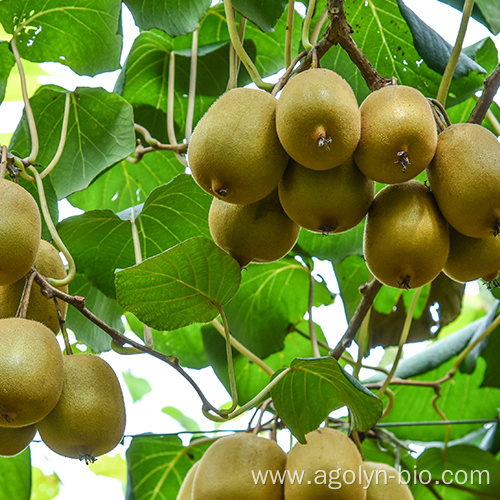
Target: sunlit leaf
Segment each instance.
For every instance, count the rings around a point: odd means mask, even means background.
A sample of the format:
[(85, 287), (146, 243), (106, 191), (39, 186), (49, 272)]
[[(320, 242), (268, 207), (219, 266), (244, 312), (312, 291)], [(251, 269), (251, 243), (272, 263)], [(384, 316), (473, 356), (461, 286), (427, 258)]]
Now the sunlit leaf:
[(239, 286), (241, 274), (239, 264), (210, 240), (200, 237), (188, 240), (154, 257), (150, 258), (135, 266), (116, 272), (117, 299), (120, 305), (137, 316), (142, 321), (148, 325), (159, 330), (172, 330), (198, 322), (209, 322), (218, 316), (220, 307), (227, 303), (233, 296)]
[(6, 31), (11, 34), (18, 30), (17, 43), (21, 57), (30, 61), (39, 62), (51, 61), (65, 64), (81, 75), (94, 75), (119, 68), (119, 63), (122, 44), (122, 36), (119, 32), (121, 0), (67, 0), (63, 2), (59, 0), (3, 0), (0, 4), (0, 19)]
[[(59, 200), (76, 191), (86, 188), (99, 173), (131, 153), (135, 147), (135, 139), (132, 108), (124, 99), (101, 88), (80, 88), (70, 93), (70, 105), (68, 129), (65, 145), (61, 158), (51, 174), (51, 179)], [(37, 163), (47, 166), (52, 160), (58, 148), (60, 141), (66, 96), (67, 92), (57, 87), (47, 86), (40, 88), (30, 100), (36, 122), (40, 144), (40, 151), (37, 157)], [(22, 120), (15, 133), (11, 146), (18, 154), (27, 155), (31, 147), (31, 140), (28, 131), (25, 113)]]
[(185, 447), (178, 436), (170, 435), (143, 435), (134, 437), (126, 453), (129, 479), (128, 487), (129, 493), (128, 498), (134, 498), (134, 500), (169, 499), (175, 499), (185, 476), (194, 463), (198, 461), (207, 448), (208, 444)]
[(337, 361), (331, 357), (296, 359), (290, 364), (290, 371), (271, 391), (273, 402), (280, 417), (293, 434), (301, 443), (305, 443), (305, 434), (315, 429), (325, 420), (329, 413), (344, 406), (348, 407), (350, 411), (352, 431), (367, 431), (377, 422), (381, 415), (383, 407), (382, 402), (356, 380), (341, 368)]

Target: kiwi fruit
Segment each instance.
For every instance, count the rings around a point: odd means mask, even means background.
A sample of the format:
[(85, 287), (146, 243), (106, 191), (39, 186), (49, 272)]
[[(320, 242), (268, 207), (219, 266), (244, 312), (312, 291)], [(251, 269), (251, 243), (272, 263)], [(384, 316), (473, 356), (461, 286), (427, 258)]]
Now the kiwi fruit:
[(286, 453), (273, 441), (248, 433), (237, 433), (219, 439), (208, 448), (200, 462), (193, 481), (192, 500), (283, 500), (283, 486), (278, 480), (274, 483), (270, 480), (265, 482), (253, 480), (252, 470), (256, 475), (260, 470), (264, 475), (268, 470), (271, 475), (278, 473), (284, 474), (286, 459)]
[(485, 238), (472, 238), (462, 234), (450, 227), (450, 250), (447, 262), (443, 270), (446, 275), (452, 279), (459, 282), (467, 282), (481, 278), (487, 282), (492, 282), (496, 281), (500, 271), (500, 237), (496, 237), (491, 234)]
[[(286, 465), (287, 473), (284, 486), (285, 500), (311, 500), (333, 498), (340, 500), (365, 500), (366, 494), (364, 476), (359, 477), (362, 463), (362, 458), (353, 442), (343, 433), (332, 428), (324, 427), (306, 434), (307, 444), (298, 443), (289, 451)], [(289, 479), (295, 475), (302, 476), (301, 481)], [(347, 481), (343, 482), (344, 474)], [(323, 471), (324, 475), (317, 472)]]
[(175, 500), (192, 500), (192, 493), (194, 478), (196, 472), (201, 461), (198, 461), (190, 468), (181, 485), (181, 487)]
[(373, 199), (375, 192), (375, 182), (365, 177), (359, 170), (351, 157), (340, 166), (325, 171), (316, 171), (304, 167), (294, 161), (291, 161), (279, 185), (279, 198), (284, 211), (296, 224), (310, 231), (324, 234), (345, 232), (358, 224), (365, 216)]
[(71, 458), (77, 458), (92, 463), (97, 456), (107, 453), (116, 447), (123, 437), (125, 425), (125, 407), (120, 384), (111, 366), (99, 356), (90, 354), (75, 354), (64, 356), (64, 384), (60, 398), (54, 408), (44, 419), (36, 424), (42, 441), (57, 454)]
[(32, 267), (36, 258), (41, 237), (41, 216), (36, 202), (30, 193), (16, 183), (0, 177), (0, 285), (8, 285), (21, 279)]
[(373, 276), (386, 285), (397, 288), (417, 288), (429, 283), (444, 269), (449, 253), (449, 226), (442, 215), (430, 190), (420, 182), (412, 180), (405, 183), (387, 185), (377, 193), (368, 212), (365, 225), (363, 246), (366, 263)]
[[(60, 329), (59, 319), (56, 307), (53, 300), (48, 299), (42, 294), (38, 285), (33, 284), (30, 294), (27, 311), (26, 318), (40, 322), (57, 334)], [(41, 240), (40, 243), (37, 256), (34, 264), (36, 269), (44, 276), (59, 279), (63, 279), (66, 275), (65, 266), (61, 260), (58, 252), (55, 247), (45, 240)], [(26, 282), (25, 277), (10, 285), (0, 286), (0, 318), (15, 317), (22, 298)], [(63, 301), (59, 301), (59, 306), (64, 319), (67, 311), (67, 303)], [(59, 289), (68, 294), (68, 286), (64, 286)]]
[(53, 332), (43, 324), (31, 320), (19, 318), (0, 319), (0, 378), (1, 382), (0, 401), (0, 427), (24, 427), (40, 421), (54, 408), (60, 397), (63, 385), (63, 358), (59, 345)]
[(500, 144), (496, 136), (481, 125), (470, 123), (462, 123), (452, 125), (439, 134), (436, 154), (426, 172), (431, 189), (444, 216), (456, 230), (470, 237), (485, 238), (492, 234), (496, 236), (500, 233)]
[(368, 483), (366, 500), (390, 500), (394, 499), (401, 500), (413, 500), (413, 496), (408, 486), (403, 482), (400, 474), (396, 469), (384, 463), (367, 461), (363, 463), (362, 469)]
[(234, 258), (243, 267), (252, 262), (261, 263), (277, 261), (284, 256), (292, 249), (298, 238), (300, 228), (286, 215), (279, 201), (278, 191), (276, 188), (272, 193), (263, 199), (248, 205), (241, 205), (229, 204), (214, 197), (209, 212), (209, 226), (211, 234), (216, 244)]
[(36, 433), (36, 425), (33, 424), (28, 426), (15, 428), (10, 428), (0, 427), (0, 456), (7, 457), (15, 456), (20, 453), (25, 449), (26, 449), (33, 439)]
[(359, 168), (367, 177), (382, 183), (400, 183), (410, 180), (426, 169), (435, 154), (437, 142), (437, 131), (436, 124), (430, 103), (421, 92), (414, 88), (401, 85), (391, 85), (380, 89), (368, 95), (360, 106), (361, 118), (361, 135), (359, 143), (354, 153), (354, 158)]
[(290, 157), (303, 166), (315, 170), (326, 170), (341, 165), (353, 154), (360, 137), (360, 111), (354, 92), (346, 81), (336, 73), (326, 68), (313, 68), (294, 76), (285, 86), (278, 100), (276, 115), (276, 128), (280, 141)]
[(262, 90), (243, 88), (235, 88), (222, 95), (209, 109), (195, 127), (188, 148), (188, 163), (195, 181), (208, 193), (229, 203), (244, 204), (252, 203), (263, 198), (276, 188), (289, 160), (288, 156), (279, 141), (275, 128), (276, 98)]

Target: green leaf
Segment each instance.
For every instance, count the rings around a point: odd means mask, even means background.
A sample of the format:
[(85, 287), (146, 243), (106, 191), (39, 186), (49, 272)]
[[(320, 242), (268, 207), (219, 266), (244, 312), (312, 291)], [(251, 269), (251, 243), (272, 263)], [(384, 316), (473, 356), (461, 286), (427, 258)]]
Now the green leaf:
[(122, 307), (136, 315), (139, 319), (148, 325), (159, 330), (172, 330), (198, 322), (209, 322), (218, 316), (220, 307), (227, 303), (238, 289), (241, 275), (239, 264), (207, 238), (197, 237), (188, 240), (154, 257), (150, 258), (135, 266), (116, 272), (117, 298)]
[[(164, 331), (152, 330), (154, 345), (155, 350), (169, 356), (174, 356), (179, 359), (180, 365), (186, 368), (199, 369), (208, 366), (208, 361), (205, 354), (201, 330), (203, 324), (193, 324), (177, 330), (169, 331)], [(137, 336), (144, 338), (144, 324), (130, 313), (126, 313), (127, 322)]]
[(127, 498), (133, 498), (137, 500), (166, 499), (175, 499), (184, 478), (189, 470), (202, 456), (209, 444), (184, 447), (180, 438), (173, 435), (144, 435), (134, 437), (126, 453), (129, 481)]
[(0, 18), (5, 29), (9, 33), (18, 32), (17, 43), (21, 58), (36, 62), (44, 62), (51, 61), (65, 64), (79, 74), (92, 76), (119, 68), (119, 63), (122, 46), (122, 36), (119, 32), (120, 24), (121, 0), (69, 0), (62, 2), (58, 0), (3, 0), (0, 4)]
[[(251, 265), (242, 272), (242, 280), (240, 288), (232, 300), (224, 308), (232, 335), (258, 356), (262, 358), (283, 349), (283, 341), (289, 330), (290, 325), (297, 324), (308, 310), (310, 274), (308, 269), (293, 258), (284, 258), (274, 263), (260, 265)], [(332, 303), (332, 297), (325, 284), (315, 282), (315, 305), (328, 304)]]
[[(479, 357), (475, 372), (471, 375), (458, 372), (451, 381), (444, 383), (441, 388), (441, 396), (437, 404), (449, 420), (478, 419), (495, 419), (498, 413), (498, 402), (500, 398), (500, 389), (480, 387), (486, 368), (486, 364), (483, 359)], [(435, 394), (433, 387), (393, 386), (392, 389), (395, 395), (395, 403), (393, 409), (383, 422), (440, 421), (431, 404)], [(401, 439), (421, 441), (444, 441), (447, 429), (443, 426), (405, 426), (390, 429), (394, 434)], [(416, 380), (433, 381), (438, 380), (447, 374), (453, 363), (453, 359), (436, 368), (412, 379)], [(481, 424), (463, 424), (451, 426), (450, 439), (458, 439), (478, 428)]]
[(145, 30), (156, 28), (163, 30), (169, 35), (173, 37), (190, 33), (197, 28), (200, 21), (205, 15), (211, 4), (211, 0), (123, 0), (133, 15), (136, 23), (140, 29)]
[[(263, 390), (270, 380), (270, 376), (257, 365), (238, 353), (234, 355), (234, 366), (239, 405), (247, 403)], [(265, 358), (264, 362), (275, 371), (289, 366), (293, 359), (300, 357), (313, 357), (311, 341), (298, 333), (294, 331), (285, 336), (284, 349)], [(205, 344), (205, 349), (210, 360), (210, 363), (219, 379), (224, 385), (228, 391), (230, 390), (227, 360), (225, 353), (225, 343), (223, 338), (210, 324), (203, 328), (203, 337)], [(326, 341), (319, 325), (314, 325), (318, 340)], [(305, 320), (297, 326), (302, 332), (308, 332), (308, 325)], [(328, 355), (328, 349), (320, 346), (320, 355)]]
[(271, 391), (273, 402), (280, 417), (293, 434), (301, 443), (305, 443), (305, 434), (316, 429), (319, 425), (331, 412), (344, 406), (348, 407), (350, 411), (352, 430), (362, 432), (371, 429), (381, 416), (383, 408), (382, 401), (375, 396), (350, 375), (342, 369), (336, 360), (331, 357), (321, 357), (323, 358), (297, 359), (290, 364), (290, 371)]
[[(460, 313), (465, 285), (455, 282), (442, 273), (432, 281), (429, 287), (424, 288), (419, 299), (408, 337), (408, 342), (415, 342), (435, 338), (441, 329), (455, 319)], [(388, 314), (380, 313), (377, 309), (372, 310), (369, 326), (370, 334), (369, 347), (397, 345), (403, 328), (412, 294), (407, 294), (405, 290)]]
[(200, 428), (197, 422), (183, 413), (180, 409), (175, 407), (170, 406), (162, 408), (162, 412), (169, 416), (175, 420), (186, 430), (191, 432), (200, 431)]
[(245, 17), (258, 26), (263, 32), (272, 32), (276, 23), (282, 14), (287, 4), (286, 0), (233, 0), (232, 3), (233, 8), (241, 13)]
[(329, 234), (325, 235), (303, 230), (300, 233), (296, 248), (294, 249), (299, 255), (314, 256), (321, 260), (329, 260), (334, 264), (340, 263), (347, 257), (351, 255), (362, 255), (364, 223), (360, 223), (354, 228), (344, 233), (336, 234)]
[[(88, 468), (95, 474), (99, 476), (104, 476), (110, 478), (118, 479), (124, 486), (127, 481), (127, 464), (120, 454), (113, 455), (115, 456), (104, 455), (99, 457), (99, 460), (88, 464)], [(39, 500), (35, 498), (34, 500)]]
[(417, 458), (417, 471), (426, 471), (425, 476), (429, 479), (429, 472), (432, 478), (437, 480), (442, 484), (443, 480), (452, 482), (452, 486), (442, 487), (445, 492), (443, 498), (455, 498), (456, 486), (469, 492), (470, 495), (463, 498), (500, 498), (500, 464), (493, 455), (475, 446), (467, 445), (449, 446), (445, 449), (435, 448), (428, 448)]
[(494, 41), (488, 37), (472, 45), (464, 48), (463, 52), (473, 59), (484, 68), (489, 73), (493, 72), (498, 64), (499, 58), (499, 54)]
[[(131, 153), (135, 147), (135, 139), (132, 108), (122, 97), (99, 88), (80, 88), (70, 93), (70, 110), (67, 136), (64, 150), (58, 164), (51, 173), (51, 179), (59, 200), (76, 191), (86, 188), (99, 173)], [(38, 130), (40, 145), (40, 150), (36, 162), (46, 166), (51, 162), (59, 146), (65, 102), (67, 92), (51, 85), (40, 88), (30, 100)], [(11, 147), (23, 156), (31, 149), (31, 142), (28, 131), (26, 117), (23, 113), (23, 117), (14, 135)]]
[[(77, 273), (75, 279), (70, 283), (69, 290), (69, 294), (85, 297), (85, 304), (88, 309), (114, 329), (123, 332), (124, 329), (121, 317), (123, 310), (114, 299), (108, 297), (91, 285), (83, 275)], [(74, 307), (68, 307), (66, 322), (68, 328), (72, 330), (78, 340), (88, 346), (93, 352), (98, 353), (110, 350), (111, 338), (107, 334), (88, 319)]]
[(122, 372), (123, 377), (131, 395), (134, 403), (140, 400), (147, 394), (152, 390), (151, 386), (146, 379), (134, 376), (130, 371)]
[[(109, 210), (92, 210), (81, 215), (64, 219), (58, 227), (61, 237), (74, 257), (78, 271), (84, 273), (89, 282), (109, 297), (114, 298), (115, 294), (114, 277), (114, 269), (131, 267), (136, 262), (134, 253), (130, 220), (130, 212), (122, 213), (118, 215)], [(134, 212), (141, 245), (142, 258), (151, 257), (191, 237), (210, 235), (207, 218), (211, 197), (198, 187), (190, 175), (180, 174), (170, 182), (153, 190), (142, 207), (135, 207)]]
[(0, 41), (0, 104), (3, 102), (5, 95), (7, 84), (12, 68), (14, 67), (15, 61), (14, 57), (7, 42)]
[(173, 153), (166, 151), (155, 151), (145, 155), (141, 161), (134, 164), (124, 160), (116, 164), (110, 169), (102, 173), (84, 190), (73, 194), (69, 199), (72, 205), (84, 210), (101, 209), (109, 209), (117, 213), (130, 207), (144, 202), (153, 189), (172, 180), (176, 176), (185, 170), (184, 166), (179, 162)]
[[(435, 97), (441, 80), (441, 75), (429, 68), (415, 48), (411, 32), (398, 7), (398, 0), (370, 0), (370, 2), (347, 2), (345, 8), (348, 20), (354, 31), (352, 35), (357, 44), (382, 77), (396, 77), (399, 84), (411, 86), (418, 89), (426, 96)], [(341, 47), (332, 47), (322, 59), (322, 65), (339, 73), (348, 81), (360, 102), (369, 94), (369, 90), (361, 74)], [(454, 105), (471, 96), (482, 87), (483, 75), (475, 71), (467, 76), (453, 80), (447, 102), (448, 105)]]
[(31, 492), (31, 461), (30, 450), (29, 447), (21, 453), (13, 457), (0, 457), (0, 497), (11, 500), (29, 500)]
[[(432, 343), (424, 350), (408, 358), (403, 358), (399, 363), (395, 375), (396, 377), (407, 379), (423, 374), (435, 369), (460, 353), (468, 344), (473, 336), (479, 331), (484, 331), (485, 327), (485, 318), (481, 318), (468, 324), (461, 329), (443, 338)], [(363, 382), (365, 383), (378, 382), (385, 379), (385, 375), (376, 374)]]
[(363, 296), (359, 291), (359, 287), (369, 281), (370, 277), (369, 271), (363, 258), (357, 255), (353, 255), (344, 259), (342, 262), (333, 265), (339, 287), (347, 320), (350, 320)]
[[(436, 31), (431, 28), (424, 22), (410, 9), (406, 6), (402, 0), (398, 0), (399, 9), (409, 26), (411, 30), (415, 47), (419, 54), (430, 68), (442, 75), (446, 67), (452, 51), (453, 47), (440, 36)], [(462, 52), (459, 57), (453, 76), (455, 78), (466, 76), (473, 71), (485, 72), (485, 70), (464, 53)]]
[(45, 474), (39, 469), (35, 467), (32, 467), (32, 490), (31, 499), (36, 500), (51, 500), (59, 494), (61, 481), (59, 477), (54, 473), (49, 475)]
[[(124, 68), (115, 89), (134, 105), (147, 105), (167, 112), (168, 65), (171, 52), (176, 53), (175, 72), (175, 121), (180, 130), (184, 131), (188, 100), (192, 35), (172, 38), (162, 32), (154, 30), (141, 33), (134, 43)], [(198, 70), (193, 124), (196, 124), (210, 106), (226, 89), (229, 76), (229, 37), (223, 4), (211, 8), (201, 22), (199, 31)], [(262, 77), (273, 75), (284, 67), (285, 36), (287, 23), (286, 10), (275, 26), (274, 33), (264, 33), (252, 23), (247, 23), (244, 46), (255, 64)], [(294, 26), (293, 51), (298, 52), (301, 29), (298, 14)], [(247, 85), (251, 80), (243, 66), (238, 77), (238, 86)]]

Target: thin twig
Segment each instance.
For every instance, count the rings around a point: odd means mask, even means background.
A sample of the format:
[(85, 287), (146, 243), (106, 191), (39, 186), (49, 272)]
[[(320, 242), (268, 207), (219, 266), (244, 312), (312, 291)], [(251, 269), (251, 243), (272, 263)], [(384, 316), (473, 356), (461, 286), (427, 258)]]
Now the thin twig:
[(190, 73), (189, 84), (188, 103), (186, 116), (185, 135), (186, 141), (189, 141), (191, 137), (193, 126), (194, 107), (195, 103), (196, 91), (197, 71), (198, 45), (199, 31), (197, 28), (193, 33), (192, 47), (191, 52), (191, 58)]
[[(351, 36), (353, 31), (346, 18), (344, 7), (344, 0), (328, 0), (327, 5), (329, 24), (323, 37), (315, 47), (318, 59), (321, 59), (331, 47), (338, 44), (343, 48), (350, 58), (360, 71), (370, 90), (376, 90), (385, 86), (391, 84), (392, 80), (381, 76), (376, 70), (357, 45)], [(310, 50), (307, 56), (296, 71), (297, 73), (305, 70), (311, 67), (313, 54)]]
[(68, 270), (67, 275), (64, 279), (47, 278), (54, 286), (63, 286), (69, 284), (74, 278), (76, 274), (76, 268), (74, 260), (71, 254), (60, 237), (50, 215), (48, 207), (42, 180), (39, 173), (33, 166), (29, 166), (27, 169), (32, 173), (35, 178), (38, 192), (41, 210), (44, 218), (45, 223), (55, 244), (64, 255), (68, 263)]
[(290, 77), (297, 63), (304, 57), (309, 53), (304, 50), (296, 56), (296, 57), (287, 68), (285, 73), (276, 84), (271, 92), (273, 96), (276, 96), (278, 92), (282, 89)]
[(73, 353), (66, 327), (66, 322), (63, 315), (60, 307), (58, 298), (54, 296), (52, 299), (56, 308), (59, 323), (65, 346), (66, 351), (68, 355), (72, 355)]
[(474, 123), (481, 124), (487, 113), (500, 86), (500, 63), (484, 81), (484, 89), (468, 119), (468, 123)]
[(247, 70), (253, 82), (260, 88), (267, 91), (272, 91), (272, 85), (263, 81), (255, 65), (245, 50), (236, 30), (234, 15), (231, 0), (224, 0), (224, 4), (228, 29), (230, 38), (236, 52), (241, 61)]
[(133, 340), (128, 338), (111, 327), (88, 309), (85, 305), (85, 298), (78, 296), (72, 296), (53, 286), (50, 282), (37, 272), (34, 280), (43, 288), (46, 296), (54, 296), (66, 302), (74, 307), (88, 319), (109, 335), (118, 346), (129, 345), (166, 363), (182, 375), (191, 385), (201, 399), (203, 411), (211, 411), (217, 414), (220, 414), (218, 409), (211, 404), (209, 402), (197, 384), (183, 368), (179, 365), (179, 361), (176, 357), (165, 355)]
[(8, 155), (7, 146), (2, 146), (2, 150), (0, 156), (1, 159), (0, 164), (0, 179), (4, 179), (7, 173)]
[(16, 316), (22, 318), (26, 318), (27, 314), (27, 311), (31, 294), (33, 282), (34, 282), (36, 271), (33, 267), (26, 276), (26, 279), (22, 295)]
[(414, 293), (410, 306), (408, 309), (399, 342), (397, 354), (390, 371), (389, 374), (381, 387), (377, 392), (377, 396), (380, 397), (384, 394), (384, 392), (390, 384), (391, 380), (396, 372), (399, 362), (402, 356), (402, 351), (408, 337), (415, 309), (423, 287), (419, 287)]
[[(238, 341), (235, 337), (230, 334), (230, 341), (232, 346), (241, 354), (246, 357), (268, 375), (271, 377), (274, 373), (274, 370), (270, 367), (259, 357), (245, 346)], [(211, 322), (216, 329), (222, 336), (226, 336), (223, 325), (216, 319)]]
[(17, 46), (17, 37), (18, 31), (16, 31), (11, 40), (11, 47), (18, 69), (20, 77), (22, 94), (25, 108), (25, 112), (28, 123), (32, 148), (29, 156), (24, 160), (29, 164), (33, 164), (36, 160), (39, 150), (39, 140), (36, 125), (32, 108), (30, 103), (27, 89), (26, 78), (24, 70)]
[(312, 348), (312, 352), (314, 357), (320, 357), (318, 342), (316, 334), (315, 326), (313, 318), (314, 295), (314, 291), (315, 281), (311, 268), (309, 268), (309, 289), (308, 312), (309, 317), (308, 319), (310, 338)]
[(351, 345), (362, 322), (373, 302), (378, 292), (382, 288), (382, 283), (375, 279), (370, 282), (361, 286), (359, 291), (363, 296), (356, 310), (353, 315), (346, 331), (337, 346), (328, 354), (338, 360), (344, 351)]
[(312, 19), (315, 10), (316, 4), (316, 0), (309, 0), (307, 8), (306, 16), (303, 23), (302, 32), (302, 44), (306, 50), (310, 50), (314, 47), (309, 38), (309, 32)]
[(289, 0), (288, 5), (287, 21), (285, 41), (285, 66), (287, 69), (290, 65), (292, 60), (292, 52), (293, 32), (295, 12), (294, 8), (295, 0)]
[(65, 146), (67, 135), (67, 131), (69, 119), (70, 107), (70, 93), (65, 94), (65, 102), (61, 133), (60, 139), (57, 151), (53, 158), (49, 164), (40, 174), (40, 176), (42, 179), (50, 173), (59, 161), (62, 155)]
[(328, 9), (325, 9), (321, 15), (318, 21), (315, 26), (311, 35), (311, 43), (314, 47), (317, 44), (319, 36), (323, 27), (325, 23), (328, 18)]
[(452, 79), (462, 50), (463, 42), (467, 30), (468, 22), (470, 18), (474, 4), (474, 0), (465, 0), (459, 32), (446, 67), (441, 80), (437, 95), (437, 100), (445, 106)]

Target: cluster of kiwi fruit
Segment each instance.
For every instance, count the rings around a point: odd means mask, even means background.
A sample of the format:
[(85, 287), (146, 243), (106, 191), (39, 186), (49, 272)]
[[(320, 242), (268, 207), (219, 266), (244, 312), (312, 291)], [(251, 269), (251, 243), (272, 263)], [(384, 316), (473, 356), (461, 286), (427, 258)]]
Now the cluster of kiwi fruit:
[[(34, 438), (37, 430), (44, 444), (60, 455), (92, 461), (96, 457), (112, 450), (122, 440), (125, 424), (125, 409), (120, 384), (111, 366), (99, 356), (87, 354), (63, 355), (56, 336), (60, 329), (59, 314), (54, 302), (45, 298), (39, 290), (31, 290), (26, 310), (26, 317), (18, 317), (18, 310), (24, 294), (28, 272), (34, 267), (44, 276), (59, 279), (66, 277), (65, 267), (56, 249), (41, 237), (41, 216), (34, 198), (23, 188), (16, 183), (3, 178), (0, 181), (0, 381), (0, 456), (14, 456), (24, 450)], [(67, 303), (60, 302), (60, 314), (65, 318)]]
[[(204, 115), (195, 128), (188, 149), (188, 163), (195, 181), (214, 197), (209, 212), (209, 226), (214, 242), (244, 266), (251, 262), (271, 262), (285, 256), (296, 243), (300, 229), (326, 234), (345, 232), (365, 219), (364, 256), (371, 273), (381, 282), (392, 287), (415, 288), (430, 282), (442, 271), (457, 281), (465, 282), (480, 278), (495, 283), (500, 267), (500, 194), (500, 145), (496, 137), (484, 127), (472, 123), (451, 125), (439, 134), (433, 106), (419, 90), (403, 85), (389, 85), (371, 93), (359, 106), (351, 87), (341, 76), (328, 69), (314, 68), (295, 75), (284, 87), (279, 98), (258, 89), (236, 88), (224, 93)], [(414, 179), (426, 170), (428, 184)], [(380, 189), (376, 195), (376, 183), (387, 184)]]
[(341, 431), (328, 427), (323, 427), (306, 434), (306, 444), (296, 443), (287, 455), (275, 442), (251, 433), (239, 433), (220, 438), (210, 446), (201, 459), (191, 467), (181, 486), (176, 500), (203, 500), (208, 498), (216, 500), (311, 500), (329, 498), (341, 500), (384, 500), (389, 499), (412, 500), (413, 496), (396, 469), (384, 463), (363, 461), (355, 444)]

